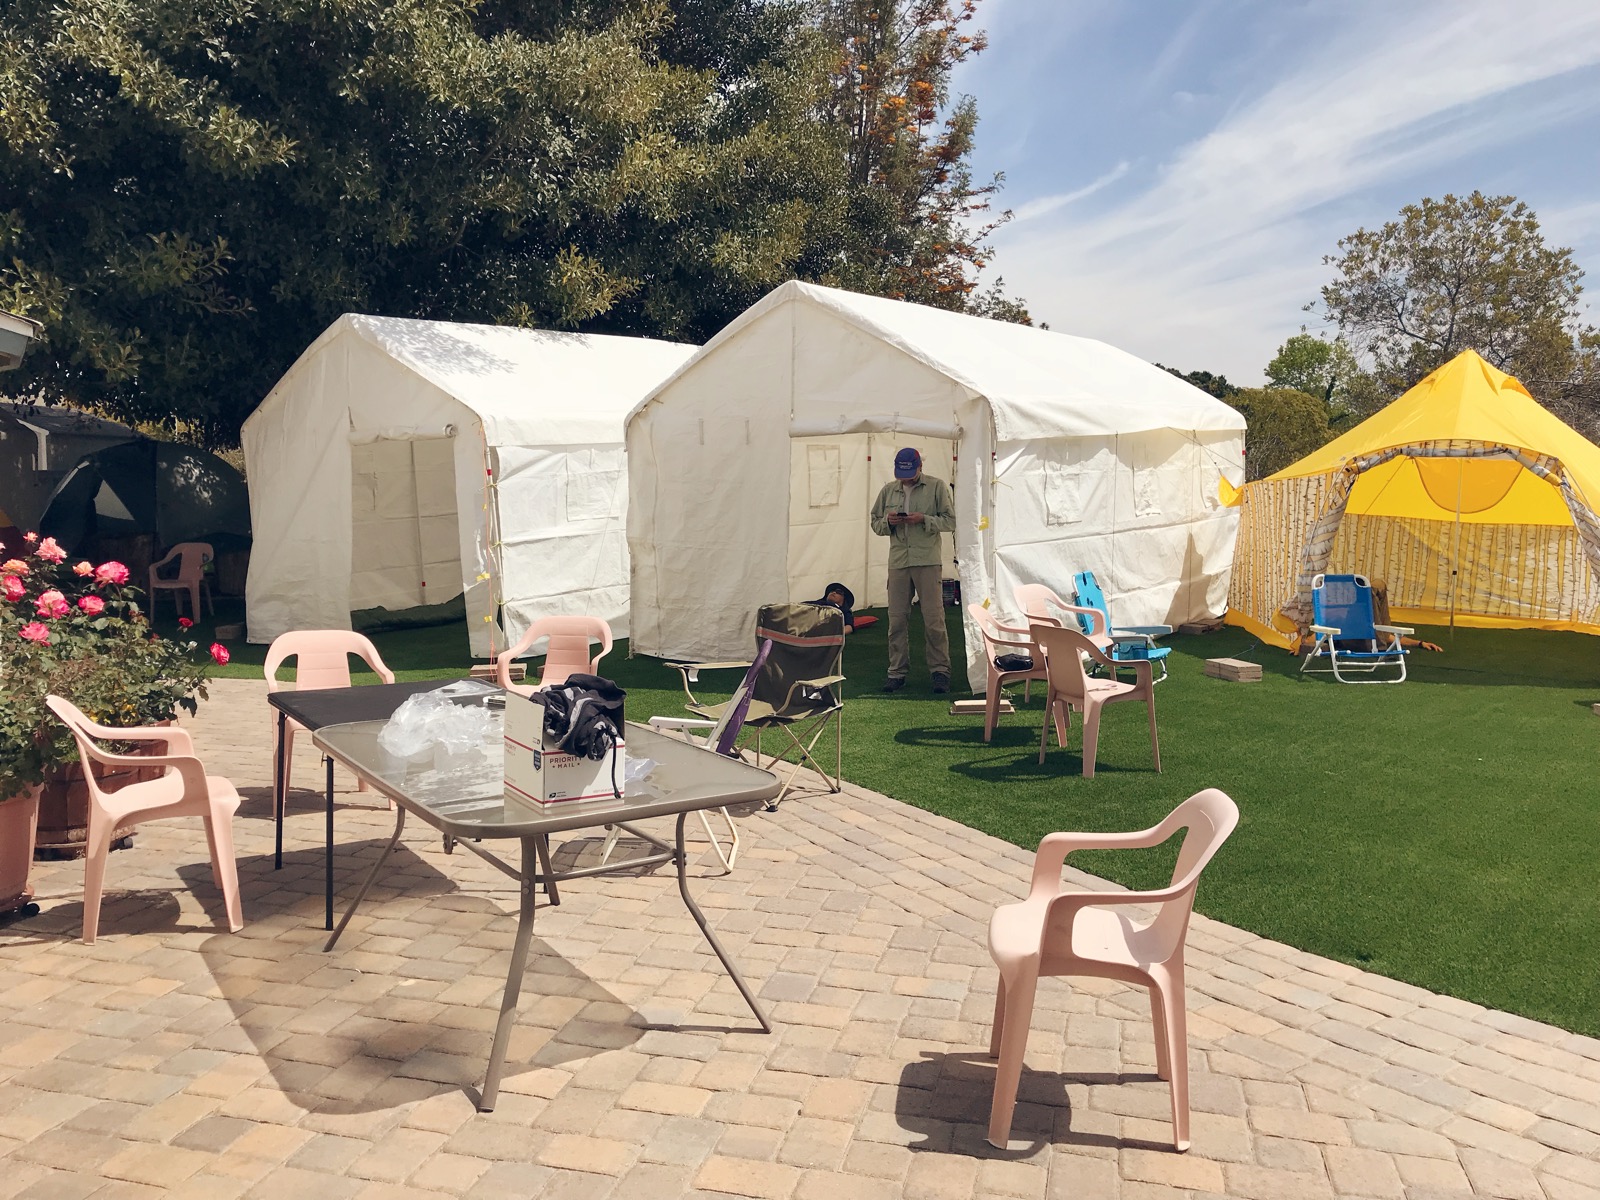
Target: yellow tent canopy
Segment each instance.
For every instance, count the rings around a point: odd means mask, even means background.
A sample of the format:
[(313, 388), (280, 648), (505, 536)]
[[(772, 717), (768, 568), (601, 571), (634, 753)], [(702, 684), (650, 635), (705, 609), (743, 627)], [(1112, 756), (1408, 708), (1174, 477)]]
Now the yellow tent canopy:
[(1600, 501), (1600, 449), (1539, 405), (1521, 383), (1468, 350), (1438, 369), (1383, 410), (1305, 458), (1245, 488), (1227, 619), (1270, 642), (1294, 648), (1310, 619), (1310, 581), (1320, 572), (1355, 572), (1387, 581), (1393, 617), (1404, 623), (1571, 629), (1600, 635), (1600, 524), (1590, 500)]

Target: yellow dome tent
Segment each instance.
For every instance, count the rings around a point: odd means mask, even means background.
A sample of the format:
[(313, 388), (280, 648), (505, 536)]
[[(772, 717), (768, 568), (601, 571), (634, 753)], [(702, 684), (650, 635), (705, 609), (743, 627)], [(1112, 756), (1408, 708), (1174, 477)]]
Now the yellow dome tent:
[(1270, 643), (1294, 649), (1310, 619), (1312, 578), (1320, 572), (1357, 572), (1387, 582), (1392, 619), (1403, 624), (1459, 624), (1482, 627), (1562, 629), (1600, 634), (1600, 522), (1593, 505), (1600, 501), (1600, 449), (1538, 404), (1520, 382), (1466, 350), (1371, 418), (1293, 465), (1242, 489), (1241, 518), (1226, 619)]

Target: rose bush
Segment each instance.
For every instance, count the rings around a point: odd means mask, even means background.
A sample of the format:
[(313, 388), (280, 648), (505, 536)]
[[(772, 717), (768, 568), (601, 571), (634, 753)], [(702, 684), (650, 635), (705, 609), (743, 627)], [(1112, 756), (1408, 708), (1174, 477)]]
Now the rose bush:
[[(119, 562), (67, 564), (68, 553), (52, 539), (29, 534), (20, 556), (0, 562), (0, 800), (42, 780), (50, 768), (77, 760), (71, 736), (46, 708), (43, 698), (52, 692), (67, 697), (95, 721), (114, 727), (137, 727), (175, 718), (180, 709), (192, 714), (205, 694), (207, 662), (197, 656), (198, 644), (157, 637), (138, 603), (140, 591), (128, 585), (129, 569)], [(220, 645), (212, 647), (211, 658), (224, 663), (228, 653)]]

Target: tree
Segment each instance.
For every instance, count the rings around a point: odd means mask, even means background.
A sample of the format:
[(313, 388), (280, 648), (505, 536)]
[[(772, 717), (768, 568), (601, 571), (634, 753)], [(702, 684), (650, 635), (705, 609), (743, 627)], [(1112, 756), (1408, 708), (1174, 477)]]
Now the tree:
[(1363, 370), (1347, 342), (1341, 337), (1331, 341), (1308, 333), (1302, 327), (1302, 332), (1289, 338), (1265, 368), (1269, 387), (1294, 389), (1321, 398), (1327, 410), (1326, 422), (1335, 429), (1354, 423), (1387, 404), (1392, 397), (1371, 374)]
[[(44, 320), (46, 338), (5, 386), (69, 399), (128, 420), (161, 424), (209, 446), (233, 444), (240, 422), (311, 340), (342, 311), (632, 333), (703, 341), (775, 284), (797, 277), (925, 298), (906, 278), (950, 278), (939, 253), (974, 271), (982, 264), (953, 237), (943, 252), (933, 247), (959, 217), (970, 121), (917, 146), (949, 169), (918, 208), (888, 166), (853, 184), (848, 136), (824, 119), (837, 99), (835, 58), (812, 8), (768, 0), (596, 0), (584, 5), (445, 0), (190, 4), (172, 0), (12, 0), (0, 19), (0, 305)], [(915, 79), (937, 79), (938, 54), (922, 48)]]
[(1338, 242), (1339, 253), (1323, 260), (1335, 269), (1335, 278), (1321, 290), (1326, 315), (1358, 351), (1368, 355), (1383, 386), (1396, 395), (1465, 349), (1474, 349), (1492, 364), (1520, 378), (1540, 400), (1592, 427), (1593, 391), (1600, 374), (1595, 331), (1579, 323), (1580, 271), (1569, 249), (1546, 245), (1534, 212), (1511, 196), (1488, 197), (1476, 191), (1464, 198), (1425, 199), (1402, 209), (1398, 219), (1375, 230), (1360, 229)]
[(1003, 177), (976, 184), (968, 164), (978, 119), (975, 101), (966, 95), (950, 102), (952, 70), (988, 45), (983, 31), (967, 31), (976, 14), (977, 0), (822, 0), (820, 27), (831, 57), (831, 89), (823, 108), (824, 120), (843, 134), (855, 245), (844, 254), (836, 277), (844, 286), (1031, 325), (1024, 303), (1005, 297), (999, 281), (988, 293), (976, 292), (976, 279), (991, 254), (984, 240), (1009, 218), (1009, 212), (987, 217)]
[(1213, 374), (1207, 371), (1182, 372), (1175, 368), (1157, 362), (1152, 364), (1195, 386), (1209, 395), (1227, 401), (1241, 390), (1228, 382), (1225, 376)]
[(1246, 481), (1261, 479), (1297, 461), (1328, 442), (1332, 436), (1327, 405), (1321, 398), (1296, 389), (1272, 387), (1236, 390), (1227, 401), (1247, 419)]

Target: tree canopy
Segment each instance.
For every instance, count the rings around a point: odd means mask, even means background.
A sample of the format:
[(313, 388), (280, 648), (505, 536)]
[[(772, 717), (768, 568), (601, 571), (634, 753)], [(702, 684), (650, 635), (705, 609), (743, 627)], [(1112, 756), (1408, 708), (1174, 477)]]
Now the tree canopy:
[(1247, 425), (1246, 480), (1251, 481), (1266, 477), (1297, 461), (1328, 442), (1332, 437), (1327, 403), (1318, 396), (1294, 388), (1271, 387), (1236, 390), (1227, 401), (1245, 417)]
[[(972, 185), (965, 164), (977, 115), (966, 101), (948, 102), (949, 69), (982, 43), (963, 31), (973, 9), (915, 0), (860, 6), (860, 41), (843, 5), (740, 0), (595, 0), (588, 4), (445, 0), (225, 0), (201, 6), (169, 0), (14, 0), (0, 16), (8, 56), (0, 63), (0, 305), (45, 321), (45, 339), (6, 386), (64, 396), (123, 418), (181, 426), (206, 445), (231, 444), (244, 417), (313, 337), (342, 311), (611, 331), (702, 341), (774, 285), (792, 276), (966, 308), (997, 303), (969, 286), (982, 265), (981, 237), (959, 236), (990, 192)], [(862, 123), (844, 125), (841, 96), (871, 63)]]
[(1536, 396), (1582, 428), (1593, 430), (1596, 386), (1600, 379), (1600, 333), (1580, 322), (1581, 271), (1568, 249), (1547, 245), (1534, 212), (1512, 196), (1488, 196), (1476, 191), (1463, 198), (1450, 195), (1405, 206), (1397, 218), (1376, 230), (1360, 229), (1338, 242), (1339, 254), (1324, 259), (1336, 272), (1320, 294), (1327, 315), (1355, 350), (1371, 357), (1375, 375), (1390, 395), (1396, 395), (1468, 347), (1490, 362), (1522, 380)]

